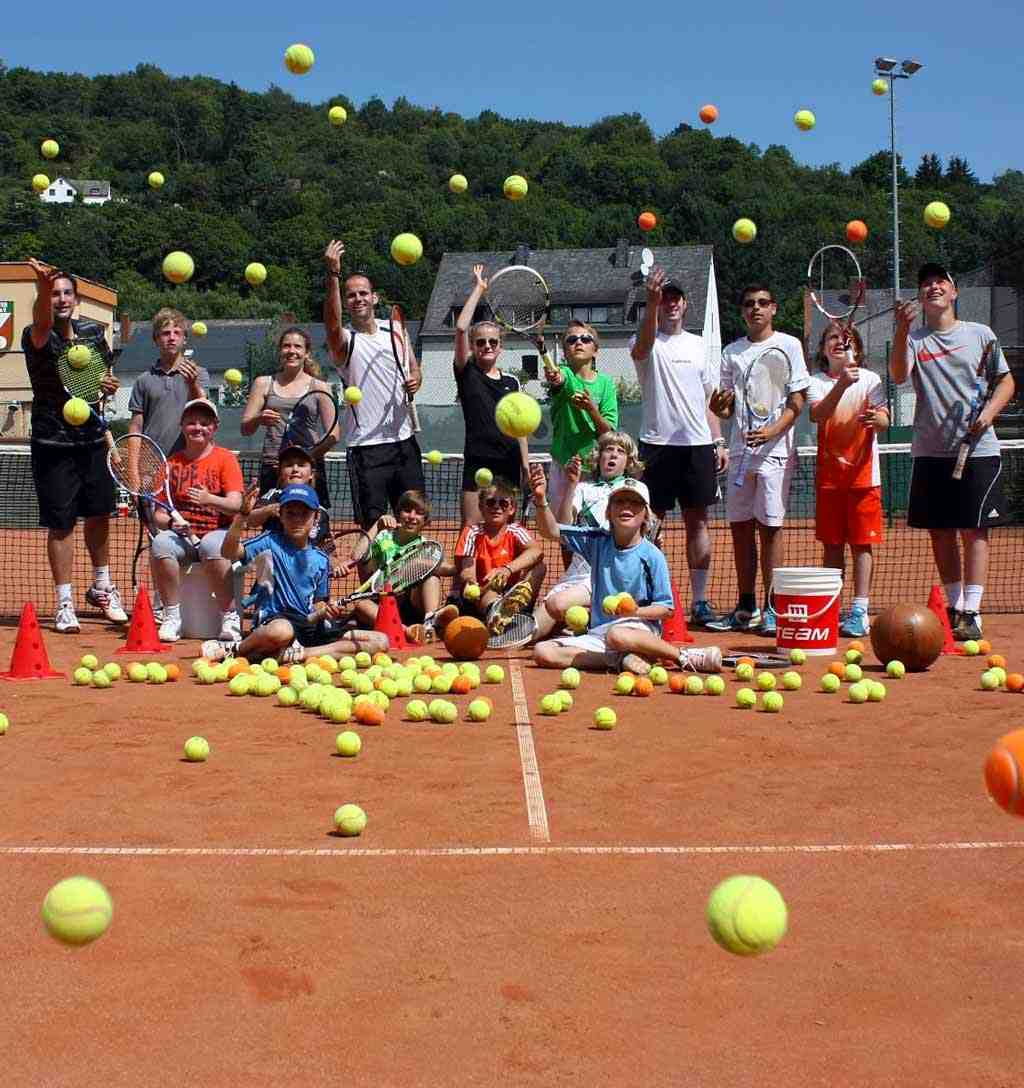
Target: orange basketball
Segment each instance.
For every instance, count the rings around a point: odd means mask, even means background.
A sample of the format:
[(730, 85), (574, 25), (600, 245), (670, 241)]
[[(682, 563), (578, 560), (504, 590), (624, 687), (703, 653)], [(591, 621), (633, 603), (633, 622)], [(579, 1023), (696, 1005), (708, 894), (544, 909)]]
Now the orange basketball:
[(992, 799), (1011, 815), (1024, 816), (1024, 730), (1017, 730), (1001, 737), (990, 753), (985, 763), (984, 772), (986, 786)]
[(669, 688), (674, 693), (681, 693), (685, 691), (687, 676), (681, 672), (672, 672), (669, 677)]
[(177, 681), (180, 677), (180, 668), (178, 664), (174, 663), (170, 663), (165, 666), (168, 681)]
[(489, 633), (486, 626), (477, 618), (466, 616), (459, 616), (448, 624), (444, 632), (444, 643), (448, 651), (455, 660), (475, 660), (481, 657), (486, 649)]
[(1008, 692), (1020, 692), (1024, 687), (1024, 674), (1015, 672), (1007, 675), (1005, 686)]
[(646, 676), (641, 676), (636, 679), (633, 690), (633, 695), (644, 697), (650, 696), (653, 692), (654, 686), (651, 680)]

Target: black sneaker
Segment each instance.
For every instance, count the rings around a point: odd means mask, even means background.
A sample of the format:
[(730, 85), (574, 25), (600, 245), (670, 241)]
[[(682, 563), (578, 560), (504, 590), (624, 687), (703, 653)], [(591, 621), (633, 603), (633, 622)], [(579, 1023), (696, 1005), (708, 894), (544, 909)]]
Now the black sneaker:
[(982, 637), (981, 619), (978, 613), (974, 612), (962, 611), (959, 616), (959, 624), (953, 629), (954, 638), (958, 641), (976, 640)]
[(960, 623), (962, 614), (960, 610), (952, 606), (947, 606), (946, 610), (949, 623), (951, 629), (955, 635), (956, 630)]

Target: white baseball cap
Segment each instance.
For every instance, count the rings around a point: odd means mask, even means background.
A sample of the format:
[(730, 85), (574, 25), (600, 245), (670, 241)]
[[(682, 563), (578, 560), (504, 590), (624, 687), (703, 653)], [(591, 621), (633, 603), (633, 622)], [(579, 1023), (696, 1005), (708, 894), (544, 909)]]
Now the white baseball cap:
[(649, 492), (647, 486), (643, 482), (633, 478), (625, 477), (613, 488), (609, 495), (609, 502), (618, 495), (623, 494), (629, 494), (638, 497), (648, 506), (650, 505)]

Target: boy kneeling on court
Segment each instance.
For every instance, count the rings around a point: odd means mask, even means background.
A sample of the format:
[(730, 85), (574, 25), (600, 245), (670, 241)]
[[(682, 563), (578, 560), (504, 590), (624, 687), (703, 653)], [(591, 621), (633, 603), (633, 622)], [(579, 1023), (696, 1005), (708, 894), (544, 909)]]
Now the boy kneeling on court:
[[(539, 533), (545, 538), (560, 543), (589, 562), (591, 573), (591, 605), (590, 630), (584, 635), (559, 637), (538, 643), (534, 648), (534, 660), (539, 667), (560, 669), (570, 666), (589, 671), (626, 670), (644, 676), (651, 670), (651, 663), (661, 660), (677, 661), (680, 667), (702, 672), (721, 672), (722, 652), (717, 646), (681, 649), (661, 639), (661, 621), (672, 615), (673, 597), (669, 569), (664, 554), (645, 537), (646, 522), (650, 514), (648, 489), (644, 483), (628, 477), (621, 480), (608, 496), (607, 517), (609, 528), (558, 525), (546, 500), (546, 482), (542, 466), (533, 465), (530, 472)], [(635, 612), (610, 618), (602, 612), (605, 598), (628, 592), (635, 603)]]
[(225, 560), (250, 562), (260, 555), (270, 555), (271, 584), (260, 583), (254, 631), (242, 641), (204, 641), (201, 653), (210, 660), (221, 660), (227, 656), (276, 657), (285, 664), (303, 661), (307, 648), (316, 647), (319, 653), (343, 654), (384, 651), (389, 647), (386, 634), (352, 629), (342, 634), (327, 624), (340, 616), (330, 601), (330, 560), (324, 552), (310, 545), (309, 536), (316, 522), (320, 507), (316, 491), (307, 484), (289, 484), (280, 491), (279, 502), (280, 531), (270, 530), (242, 543), (241, 537), (259, 490), (258, 483), (245, 494), (239, 514), (234, 519), (223, 542), (222, 553)]

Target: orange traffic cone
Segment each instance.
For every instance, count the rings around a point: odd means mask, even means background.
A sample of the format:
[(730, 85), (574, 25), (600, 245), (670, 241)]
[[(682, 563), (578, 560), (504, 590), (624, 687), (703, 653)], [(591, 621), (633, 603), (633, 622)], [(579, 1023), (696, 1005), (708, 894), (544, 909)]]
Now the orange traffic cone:
[(665, 622), (662, 632), (662, 638), (666, 641), (676, 644), (693, 643), (695, 638), (689, 633), (687, 622), (681, 604), (678, 589), (673, 582), (673, 600), (674, 604), (672, 616)]
[(65, 677), (66, 674), (52, 669), (32, 602), (27, 602), (23, 607), (9, 672), (0, 673), (0, 679), (14, 681)]
[(938, 585), (933, 585), (931, 589), (928, 604), (929, 610), (933, 612), (941, 622), (944, 632), (944, 642), (941, 654), (963, 654), (962, 648), (956, 645), (949, 620), (941, 589)]
[(125, 645), (117, 650), (118, 654), (130, 653), (139, 654), (166, 653), (172, 651), (172, 646), (160, 642), (151, 603), (145, 587), (140, 587), (137, 592)]
[(386, 591), (391, 587), (385, 587), (385, 591), (381, 598), (373, 630), (385, 633), (388, 637), (390, 650), (404, 650), (411, 649), (415, 644), (410, 642), (406, 635), (399, 613), (396, 599), (392, 593)]

